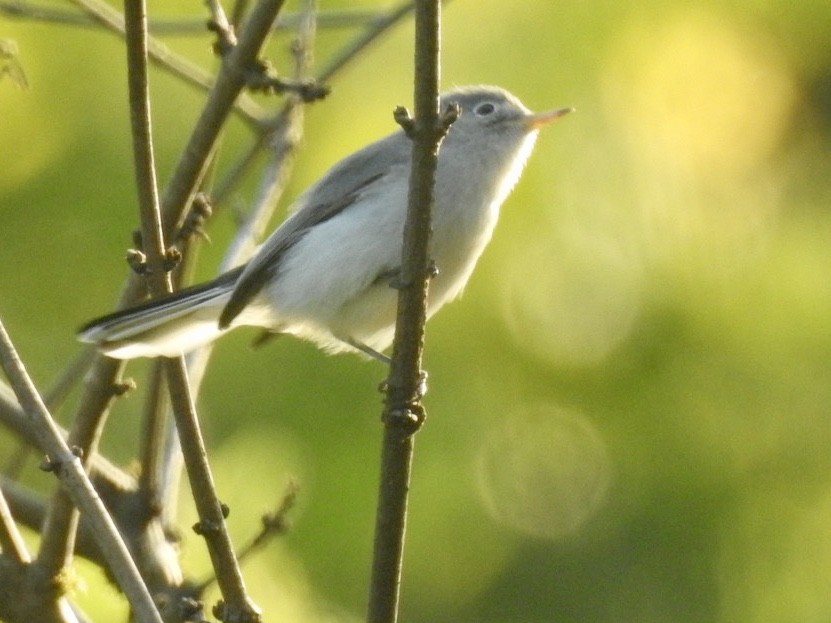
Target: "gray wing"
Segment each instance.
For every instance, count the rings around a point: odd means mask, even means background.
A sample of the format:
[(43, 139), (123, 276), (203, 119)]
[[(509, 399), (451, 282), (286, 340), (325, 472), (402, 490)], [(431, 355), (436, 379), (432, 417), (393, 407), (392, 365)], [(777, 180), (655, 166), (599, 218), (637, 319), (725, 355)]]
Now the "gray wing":
[(255, 256), (249, 261), (236, 283), (231, 296), (219, 317), (219, 327), (224, 330), (278, 272), (282, 258), (311, 228), (338, 215), (360, 198), (366, 188), (381, 179), (392, 166), (398, 164), (409, 165), (410, 155), (409, 141), (402, 132), (397, 132), (366, 147), (340, 161), (298, 199), (299, 207), (266, 241)]

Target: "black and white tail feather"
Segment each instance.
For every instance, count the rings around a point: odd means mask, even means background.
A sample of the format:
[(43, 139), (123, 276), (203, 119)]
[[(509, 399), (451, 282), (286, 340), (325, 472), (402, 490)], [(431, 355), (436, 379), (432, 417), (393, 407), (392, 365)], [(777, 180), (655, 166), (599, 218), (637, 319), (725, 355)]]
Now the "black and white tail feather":
[(176, 356), (212, 341), (220, 336), (225, 330), (219, 328), (218, 317), (230, 298), (235, 283), (244, 268), (240, 267), (209, 282), (183, 289), (170, 295), (151, 300), (145, 303), (95, 319), (80, 329), (78, 336), (81, 341), (98, 344), (102, 351), (111, 357), (125, 359), (153, 356)]

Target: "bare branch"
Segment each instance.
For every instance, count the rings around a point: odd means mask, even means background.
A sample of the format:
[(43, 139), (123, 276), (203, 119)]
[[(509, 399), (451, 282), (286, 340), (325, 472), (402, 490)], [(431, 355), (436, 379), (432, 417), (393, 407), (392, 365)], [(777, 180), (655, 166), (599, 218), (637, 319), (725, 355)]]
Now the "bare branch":
[[(155, 64), (179, 77), (186, 82), (205, 90), (211, 89), (214, 82), (213, 76), (183, 57), (175, 53), (164, 44), (154, 38), (148, 38), (148, 51), (149, 57)], [(125, 31), (124, 16), (102, 0), (73, 0), (91, 19), (117, 34), (124, 35)], [(247, 96), (242, 96), (235, 104), (234, 110), (250, 123), (256, 123), (263, 114), (262, 109)], [(205, 33), (204, 20), (201, 31)]]
[(284, 0), (261, 0), (254, 9), (240, 32), (238, 44), (225, 56), (219, 74), (171, 180), (168, 184), (162, 202), (163, 231), (168, 232), (173, 231), (190, 202), (203, 175), (221, 129), (237, 97), (245, 86), (247, 72), (256, 59), (259, 51)]
[[(89, 27), (100, 26), (101, 23), (89, 15), (24, 0), (0, 0), (0, 13), (10, 18), (27, 19), (63, 25)], [(383, 18), (386, 12), (357, 8), (324, 10), (318, 14), (318, 25), (327, 28), (351, 28), (371, 24)], [(150, 33), (156, 36), (172, 35), (179, 36), (195, 35), (202, 36), (205, 32), (205, 20), (201, 17), (183, 17), (176, 18), (150, 18), (148, 22)], [(292, 30), (297, 28), (303, 18), (303, 12), (283, 12), (273, 25), (274, 30)], [(238, 26), (247, 9), (247, 1), (236, 1), (233, 9), (232, 25)]]
[(9, 556), (18, 564), (27, 563), (31, 562), (31, 557), (20, 533), (17, 528), (5, 497), (0, 490), (0, 551)]
[(41, 448), (48, 453), (52, 470), (58, 477), (76, 505), (91, 522), (100, 547), (118, 584), (130, 601), (136, 620), (149, 623), (161, 623), (161, 619), (117, 529), (89, 480), (81, 462), (62, 438), (60, 432), (38, 394), (16, 352), (1, 321), (0, 324), (0, 361), (20, 403), (30, 421)]
[(415, 2), (409, 0), (402, 3), (374, 21), (367, 29), (348, 46), (343, 49), (337, 56), (328, 63), (318, 75), (317, 80), (322, 83), (327, 82), (331, 79), (332, 75), (341, 70), (345, 64), (351, 60), (371, 43), (410, 13), (415, 8)]
[[(260, 530), (246, 545), (242, 547), (237, 555), (238, 562), (242, 563), (254, 553), (267, 545), (273, 538), (287, 533), (290, 527), (290, 523), (287, 516), (295, 504), (299, 490), (299, 485), (294, 481), (290, 481), (279, 504), (275, 510), (262, 516)], [(203, 593), (217, 578), (213, 576), (194, 586), (194, 591), (198, 594)]]
[[(111, 406), (124, 387), (119, 381), (122, 363), (99, 357), (93, 369), (94, 373), (86, 376), (85, 389), (77, 413), (67, 437), (67, 443), (78, 450), (81, 465), (88, 470), (91, 457), (96, 456), (97, 446)], [(48, 578), (56, 574), (71, 561), (78, 521), (78, 512), (64, 489), (58, 488), (55, 493), (42, 529), (42, 537), (36, 563), (44, 568), (44, 573)]]
[(242, 548), (238, 555), (239, 560), (243, 561), (256, 551), (263, 548), (270, 539), (286, 533), (290, 526), (287, 515), (295, 505), (299, 491), (299, 485), (294, 481), (290, 481), (278, 506), (273, 512), (265, 514), (262, 519), (260, 532), (253, 537), (251, 541)]
[[(26, 416), (14, 397), (12, 390), (4, 383), (0, 382), (0, 423), (33, 448), (38, 448), (37, 441)], [(114, 486), (125, 488), (134, 487), (135, 481), (131, 476), (99, 454), (94, 454), (88, 458), (94, 478), (108, 481)], [(62, 437), (66, 439), (69, 436), (67, 432), (59, 428)]]
[[(171, 394), (182, 450), (200, 520), (195, 529), (205, 537), (224, 602), (216, 606), (215, 615), (224, 620), (259, 621), (259, 611), (247, 595), (240, 569), (225, 527), (224, 509), (217, 498), (208, 465), (204, 460), (204, 450), (190, 395), (191, 386), (199, 386), (211, 348), (204, 348), (188, 357), (188, 368), (193, 369), (197, 376), (193, 385), (187, 382), (185, 365), (179, 360), (167, 360)], [(260, 190), (246, 225), (242, 227), (236, 238), (239, 244), (232, 244), (222, 265), (237, 263), (247, 255), (250, 240), (260, 235), (277, 202), (277, 197), (282, 190), (286, 178), (287, 160), (294, 148), (302, 126), (302, 108), (298, 98), (290, 98), (287, 108), (284, 134), (274, 143), (275, 153), (265, 172)], [(314, 23), (311, 17), (300, 36), (302, 52), (298, 52), (296, 75), (302, 77), (310, 57), (305, 48), (313, 43)], [(313, 3), (309, 13), (313, 15)]]
[(212, 17), (208, 23), (208, 28), (217, 34), (217, 42), (213, 48), (220, 56), (231, 50), (237, 43), (234, 26), (230, 23), (219, 0), (205, 0)]
[(162, 226), (153, 150), (148, 79), (147, 56), (148, 50), (146, 24), (146, 8), (144, 0), (125, 0), (125, 11), (127, 66), (134, 167), (139, 209), (141, 220), (142, 249), (146, 256), (146, 273), (151, 294), (157, 296), (171, 291), (166, 250)]
[(164, 438), (167, 413), (165, 395), (163, 391), (163, 367), (160, 361), (154, 361), (151, 366), (145, 394), (146, 398), (144, 413), (142, 419), (142, 429), (139, 452), (141, 469), (138, 481), (138, 490), (147, 511), (151, 513), (161, 508), (162, 504), (160, 496), (160, 479), (164, 448), (162, 442)]
[(221, 620), (242, 623), (260, 623), (261, 612), (248, 595), (226, 526), (225, 517), (228, 509), (218, 500), (188, 382), (186, 365), (183, 357), (165, 360), (171, 400), (186, 468), (196, 508), (200, 519), (193, 530), (205, 538), (212, 564), (223, 599), (214, 609), (214, 614)]
[[(414, 5), (411, 0), (407, 1), (376, 18), (366, 30), (343, 48), (317, 75), (316, 81), (321, 84), (328, 82), (364, 49), (404, 18), (413, 10)], [(217, 186), (213, 196), (220, 205), (238, 184), (257, 156), (269, 143), (273, 143), (275, 136), (281, 133), (292, 105), (290, 100), (273, 118), (265, 123), (265, 131), (258, 135), (247, 150), (228, 171)]]
[(431, 270), (428, 250), (439, 144), (450, 123), (440, 117), (438, 108), (440, 0), (416, 0), (415, 29), (415, 120), (399, 110), (396, 115), (413, 142), (408, 210), (404, 229), (398, 310), (389, 377), (386, 383), (386, 404), (383, 417), (384, 431), (371, 582), (367, 619), (368, 623), (393, 623), (397, 620), (409, 484), (413, 449), (413, 437), (426, 417), (421, 402), (425, 374), (421, 369), (427, 295)]
[[(222, 621), (255, 622), (260, 621), (260, 611), (248, 597), (224, 521), (224, 510), (217, 498), (188, 383), (184, 357), (165, 361), (171, 398), (190, 483), (200, 520), (199, 525), (206, 541), (224, 601), (217, 615)], [(156, 187), (152, 145), (146, 58), (146, 20), (143, 0), (125, 0), (127, 31), (128, 71), (135, 163), (142, 227), (142, 239), (147, 258), (150, 292), (158, 296), (172, 290), (166, 265), (168, 254), (165, 245), (161, 214)]]
[[(271, 157), (265, 167), (260, 184), (248, 216), (229, 245), (220, 267), (220, 272), (229, 269), (245, 260), (260, 239), (278, 203), (290, 170), (291, 157), (302, 135), (303, 113), (302, 101), (295, 97), (289, 97), (282, 111), (278, 116), (281, 122), (270, 134)], [(166, 517), (175, 506), (178, 490), (178, 480), (177, 475), (182, 463), (181, 449), (172, 430), (168, 429), (162, 437), (164, 456), (161, 462), (158, 498), (163, 513)], [(306, 12), (308, 16), (299, 34), (295, 54), (296, 61), (295, 78), (305, 78), (310, 61), (315, 29), (315, 3), (309, 0)], [(213, 348), (208, 345), (188, 355), (186, 359), (191, 393), (197, 394)]]

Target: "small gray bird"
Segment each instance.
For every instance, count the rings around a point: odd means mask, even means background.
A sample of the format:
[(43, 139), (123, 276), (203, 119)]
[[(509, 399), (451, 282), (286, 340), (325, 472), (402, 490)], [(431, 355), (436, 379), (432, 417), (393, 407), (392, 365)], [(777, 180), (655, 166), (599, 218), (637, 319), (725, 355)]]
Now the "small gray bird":
[[(393, 285), (400, 267), (403, 230), (406, 214), (412, 149), (410, 140), (400, 130), (342, 159), (298, 199), (289, 217), (268, 238), (247, 263), (212, 280), (90, 322), (78, 332), (80, 340), (97, 344), (107, 356), (125, 359), (149, 356), (177, 356), (215, 339), (231, 328), (244, 325), (264, 327), (268, 332), (292, 334), (311, 341), (329, 353), (356, 349), (382, 360), (394, 334), (397, 298)], [(430, 255), (439, 271), (430, 284), (427, 317), (460, 294), (493, 232), (502, 202), (516, 183), (531, 152), (539, 129), (573, 109), (563, 108), (534, 114), (506, 90), (491, 86), (457, 88), (441, 96), (442, 110), (454, 102), (461, 112), (441, 145), (437, 166)]]

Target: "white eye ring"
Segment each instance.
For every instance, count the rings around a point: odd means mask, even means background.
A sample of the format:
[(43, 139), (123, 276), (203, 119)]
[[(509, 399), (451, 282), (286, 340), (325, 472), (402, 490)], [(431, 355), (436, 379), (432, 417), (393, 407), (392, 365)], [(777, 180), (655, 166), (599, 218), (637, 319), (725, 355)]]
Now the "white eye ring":
[(477, 116), (487, 116), (491, 114), (496, 111), (496, 106), (491, 102), (485, 102), (476, 106), (473, 111)]

